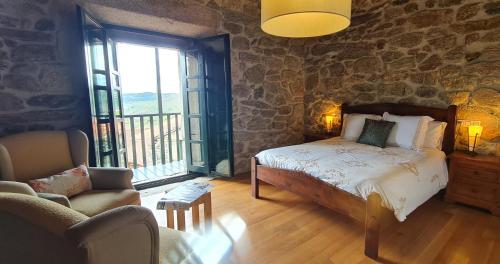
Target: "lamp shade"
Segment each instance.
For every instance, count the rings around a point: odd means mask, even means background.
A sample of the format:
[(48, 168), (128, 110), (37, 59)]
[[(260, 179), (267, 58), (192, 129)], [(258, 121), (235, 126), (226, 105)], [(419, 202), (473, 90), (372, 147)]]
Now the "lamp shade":
[(325, 115), (325, 119), (326, 123), (327, 132), (332, 132), (333, 128), (334, 116), (332, 115)]
[(342, 30), (346, 28), (350, 25), (351, 15), (351, 0), (261, 0), (261, 27), (263, 31), (269, 34), (284, 37), (313, 37), (331, 34)]
[(468, 127), (469, 147), (469, 151), (474, 151), (476, 144), (478, 144), (483, 130), (483, 127), (478, 125), (472, 125)]
[(334, 116), (332, 115), (326, 115), (325, 118), (327, 123), (329, 124), (333, 123), (334, 119)]

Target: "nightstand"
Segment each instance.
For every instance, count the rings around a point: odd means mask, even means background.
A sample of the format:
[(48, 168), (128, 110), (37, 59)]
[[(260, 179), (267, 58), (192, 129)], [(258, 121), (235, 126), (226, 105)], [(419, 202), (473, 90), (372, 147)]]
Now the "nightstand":
[(448, 156), (449, 160), (449, 181), (446, 193), (446, 200), (450, 202), (458, 202), (483, 208), (488, 210), (495, 215), (500, 216), (500, 157), (490, 156), (471, 156), (461, 152), (454, 152)]
[(328, 139), (336, 136), (334, 135), (336, 134), (322, 133), (305, 133), (304, 135), (304, 139), (305, 143)]

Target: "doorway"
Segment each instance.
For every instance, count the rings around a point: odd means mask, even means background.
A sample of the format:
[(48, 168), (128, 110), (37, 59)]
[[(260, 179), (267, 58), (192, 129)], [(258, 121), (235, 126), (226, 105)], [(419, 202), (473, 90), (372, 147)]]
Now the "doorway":
[(234, 171), (232, 132), (231, 79), (229, 35), (223, 35), (200, 39), (188, 38), (100, 23), (81, 8), (82, 23), (90, 107), (91, 111), (89, 120), (92, 124), (93, 134), (89, 136), (94, 141), (96, 166), (128, 167), (134, 170), (134, 183), (139, 184), (146, 182), (154, 182), (165, 183), (165, 179), (179, 179), (191, 175), (232, 176)]
[(134, 182), (138, 183), (187, 174), (184, 149), (184, 129), (182, 116), (183, 106), (180, 81), (181, 77), (179, 67), (180, 53), (178, 49), (132, 44), (119, 41), (116, 45), (118, 67), (120, 72), (122, 86), (125, 135), (125, 139), (127, 147), (128, 167), (134, 169)]

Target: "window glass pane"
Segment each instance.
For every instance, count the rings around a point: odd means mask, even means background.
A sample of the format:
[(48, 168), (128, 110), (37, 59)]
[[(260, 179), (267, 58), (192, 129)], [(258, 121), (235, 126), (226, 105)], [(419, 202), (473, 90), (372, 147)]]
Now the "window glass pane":
[(199, 98), (199, 93), (195, 91), (196, 92), (188, 92), (189, 111), (189, 114), (198, 114), (200, 113)]
[(163, 113), (181, 113), (182, 111), (181, 86), (180, 84), (179, 55), (179, 51), (174, 49), (169, 49), (159, 48), (160, 79), (161, 83), (162, 103)]
[(108, 94), (106, 90), (96, 90), (95, 96), (96, 104), (96, 114), (98, 118), (109, 118), (109, 111), (108, 98)]
[(204, 162), (202, 156), (202, 149), (201, 144), (197, 143), (191, 143), (191, 158), (192, 162), (191, 162), (193, 166), (203, 166), (204, 164)]
[(117, 130), (118, 144), (119, 144), (118, 148), (121, 149), (125, 148), (124, 135), (124, 123), (122, 122), (118, 122), (117, 125)]
[(195, 76), (199, 75), (199, 68), (197, 52), (187, 52), (186, 55), (186, 63), (187, 75), (190, 76)]
[(119, 75), (113, 74), (112, 77), (112, 85), (116, 87), (120, 87), (120, 79)]
[(200, 119), (198, 118), (190, 118), (190, 139), (195, 140), (200, 140), (201, 138), (201, 134)]
[(105, 123), (103, 124), (98, 124), (99, 144), (100, 152), (102, 153), (107, 152), (112, 150), (111, 137), (111, 132), (110, 125), (109, 123)]
[(118, 90), (113, 90), (113, 105), (115, 113), (115, 116), (120, 117), (121, 117), (122, 113), (121, 108), (121, 100), (120, 91)]
[(120, 162), (120, 166), (122, 167), (126, 167), (129, 165), (127, 164), (126, 163), (126, 153), (124, 152), (123, 154), (119, 155)]
[(106, 86), (107, 85), (106, 78), (105, 74), (101, 73), (93, 73), (93, 81), (94, 85), (102, 86)]
[(110, 66), (111, 66), (112, 70), (117, 71), (118, 71), (118, 67), (115, 54), (115, 50), (113, 46), (113, 41), (110, 39), (108, 39), (108, 50)]
[(112, 167), (113, 164), (112, 159), (112, 154), (108, 154), (110, 155), (105, 155), (101, 157), (101, 166), (104, 167)]
[(117, 50), (118, 66), (120, 73), (122, 96), (124, 106), (123, 113), (127, 115), (154, 114), (159, 112), (158, 102), (156, 64), (156, 57), (155, 48), (153, 47), (118, 42), (116, 46)]
[(199, 80), (198, 78), (194, 78), (192, 79), (187, 79), (187, 85), (188, 89), (197, 89), (201, 88), (199, 86)]
[(91, 54), (92, 66), (93, 69), (102, 70), (104, 71), (105, 69), (104, 47), (102, 40), (96, 37), (95, 37), (90, 40), (90, 50)]

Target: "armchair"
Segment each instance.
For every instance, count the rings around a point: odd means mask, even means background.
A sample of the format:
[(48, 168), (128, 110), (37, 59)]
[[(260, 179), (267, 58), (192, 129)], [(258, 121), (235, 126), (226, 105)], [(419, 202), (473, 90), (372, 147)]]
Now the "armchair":
[[(47, 177), (78, 166), (82, 164), (88, 166), (88, 138), (82, 131), (76, 130), (68, 131), (45, 131), (29, 132), (0, 138), (0, 181), (7, 181), (25, 183), (30, 180)], [(62, 204), (88, 216), (93, 216), (114, 208), (126, 205), (140, 205), (140, 196), (131, 183), (133, 174), (130, 169), (122, 168), (89, 168), (89, 175), (91, 179), (93, 189), (70, 198), (54, 194), (38, 194), (38, 196)], [(29, 194), (34, 191), (27, 185), (15, 185), (11, 184), (9, 188), (23, 189), (23, 193)]]
[(159, 232), (157, 223), (151, 211), (143, 207), (137, 206), (126, 206), (113, 209), (90, 218), (76, 211), (56, 203), (28, 194), (0, 192), (0, 242), (0, 263), (16, 263), (23, 264), (27, 263), (56, 264), (61, 263), (110, 264), (114, 263), (127, 264), (157, 264), (159, 260)]

